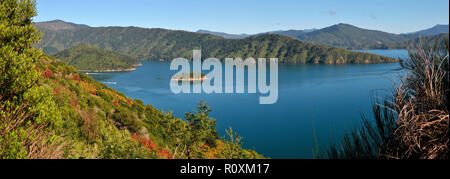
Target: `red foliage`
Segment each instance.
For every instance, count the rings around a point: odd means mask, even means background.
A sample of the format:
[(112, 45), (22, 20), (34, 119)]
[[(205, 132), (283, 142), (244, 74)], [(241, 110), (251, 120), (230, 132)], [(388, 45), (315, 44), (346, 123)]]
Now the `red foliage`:
[(58, 100), (61, 101), (63, 101), (63, 99), (61, 95), (61, 91), (60, 88), (56, 87), (55, 86), (53, 90), (56, 95)]
[(44, 72), (44, 77), (47, 78), (53, 78), (53, 73), (50, 69), (46, 69)]
[(60, 88), (61, 89), (65, 92), (67, 93), (71, 93), (70, 92), (67, 88), (62, 85), (58, 83), (58, 84)]
[(166, 149), (165, 149), (164, 148), (160, 150), (157, 154), (158, 157), (160, 158), (173, 159), (173, 155), (169, 153)]
[(159, 148), (156, 144), (154, 144), (152, 140), (143, 138), (140, 137), (135, 134), (132, 134), (132, 138), (137, 141), (139, 142), (145, 147), (151, 150), (152, 151), (156, 151), (157, 156), (160, 158), (172, 159), (173, 157), (173, 155), (172, 155), (165, 149), (164, 148), (160, 149)]
[(82, 81), (78, 74), (75, 74), (73, 78), (73, 80), (80, 82)]
[(134, 135), (133, 133), (132, 138), (138, 141), (145, 147), (153, 151), (158, 149), (158, 147), (150, 140), (146, 140), (148, 139), (142, 138), (140, 137), (135, 134)]
[(58, 97), (61, 96), (61, 92), (59, 88), (57, 87), (55, 87), (54, 90), (54, 92)]
[(114, 106), (119, 106), (119, 101), (116, 99), (114, 99), (113, 102)]
[(95, 89), (91, 91), (92, 96), (93, 95), (97, 95), (97, 93), (96, 89)]
[(75, 110), (77, 110), (78, 109), (77, 104), (77, 103), (74, 99), (70, 98), (69, 101), (71, 105), (72, 105)]

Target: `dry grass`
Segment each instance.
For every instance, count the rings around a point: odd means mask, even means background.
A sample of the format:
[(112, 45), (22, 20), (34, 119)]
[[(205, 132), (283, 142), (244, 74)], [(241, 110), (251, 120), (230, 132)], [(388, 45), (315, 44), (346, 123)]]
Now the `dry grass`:
[(364, 125), (362, 128), (356, 130), (350, 135), (345, 136), (344, 140), (338, 148), (334, 146), (329, 150), (327, 154), (329, 158), (335, 158), (358, 159), (367, 158), (390, 159), (448, 159), (449, 146), (449, 113), (448, 109), (449, 89), (449, 51), (448, 38), (442, 43), (437, 43), (432, 46), (426, 46), (420, 45), (413, 49), (409, 50), (410, 59), (405, 59), (401, 61), (401, 66), (408, 72), (404, 77), (400, 84), (396, 84), (391, 96), (379, 102), (374, 103), (373, 107), (374, 121), (377, 126), (373, 126), (371, 121), (363, 117)]
[(449, 62), (448, 60), (449, 50), (448, 41), (443, 44), (430, 47), (421, 46), (409, 51), (411, 60), (403, 60), (401, 64), (403, 68), (410, 72), (404, 77), (403, 84), (396, 88), (395, 94), (394, 109), (398, 116), (397, 121), (398, 125), (393, 135), (389, 148), (395, 148), (399, 151), (394, 150), (384, 152), (384, 156), (389, 158), (412, 159), (439, 159), (448, 158), (449, 132), (449, 113), (448, 109), (449, 87)]
[[(35, 159), (58, 159), (63, 157), (63, 148), (65, 145), (61, 142), (54, 140), (49, 140), (50, 133), (45, 131), (44, 129), (47, 125), (45, 123), (37, 124), (29, 121), (33, 120), (34, 114), (26, 110), (30, 106), (25, 102), (18, 106), (14, 104), (0, 104), (0, 112), (1, 116), (0, 125), (0, 159), (7, 158), (12, 158), (16, 159), (20, 158)], [(26, 153), (25, 155), (17, 155), (16, 147), (22, 146)], [(9, 150), (14, 149), (13, 152)]]

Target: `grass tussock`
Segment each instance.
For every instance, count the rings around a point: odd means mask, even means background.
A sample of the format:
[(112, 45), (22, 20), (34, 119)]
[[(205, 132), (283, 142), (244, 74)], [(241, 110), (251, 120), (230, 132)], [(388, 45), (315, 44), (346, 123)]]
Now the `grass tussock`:
[(373, 121), (363, 116), (363, 127), (360, 128), (345, 136), (339, 146), (332, 146), (327, 152), (328, 157), (334, 159), (448, 159), (449, 146), (449, 100), (449, 46), (448, 39), (441, 43), (436, 43), (432, 46), (425, 46), (420, 44), (413, 49), (409, 50), (410, 59), (403, 59), (400, 63), (403, 69), (407, 72), (400, 83), (396, 84), (391, 97), (386, 97), (385, 99), (374, 102), (373, 109)]

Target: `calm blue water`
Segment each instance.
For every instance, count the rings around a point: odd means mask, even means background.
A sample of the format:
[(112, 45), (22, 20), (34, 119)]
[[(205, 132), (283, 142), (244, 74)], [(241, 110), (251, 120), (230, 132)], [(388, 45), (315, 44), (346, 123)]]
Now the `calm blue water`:
[[(170, 89), (169, 80), (176, 71), (169, 71), (169, 63), (165, 62), (144, 61), (143, 66), (132, 72), (120, 73), (104, 73), (90, 75), (96, 79), (120, 91), (133, 98), (137, 98), (164, 111), (173, 111), (176, 116), (183, 117), (185, 112), (195, 110), (198, 102), (205, 100), (213, 108), (212, 117), (217, 119), (217, 129), (223, 136), (227, 127), (232, 126), (244, 139), (246, 148), (253, 149), (267, 157), (276, 158), (313, 158), (314, 138), (314, 128), (321, 151), (326, 150), (331, 140), (338, 141), (342, 138), (343, 134), (349, 131), (361, 122), (361, 113), (370, 114), (371, 102), (371, 95), (384, 93), (379, 90), (389, 90), (393, 83), (392, 79), (397, 75), (399, 64), (353, 65), (311, 65), (295, 66), (279, 65), (279, 97), (278, 103), (271, 105), (259, 105), (259, 94), (172, 94)], [(368, 52), (395, 57), (404, 57), (408, 53), (404, 50), (369, 50)]]

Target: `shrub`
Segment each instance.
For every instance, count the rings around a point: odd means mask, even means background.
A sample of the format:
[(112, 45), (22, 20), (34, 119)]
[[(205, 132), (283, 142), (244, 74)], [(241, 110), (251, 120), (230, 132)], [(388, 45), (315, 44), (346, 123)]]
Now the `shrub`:
[(373, 105), (373, 110), (376, 126), (373, 126), (371, 121), (363, 117), (364, 126), (360, 129), (345, 137), (339, 148), (331, 147), (327, 154), (329, 158), (370, 158), (393, 159), (448, 159), (449, 133), (449, 77), (449, 48), (448, 41), (431, 46), (426, 46), (420, 45), (413, 49), (409, 50), (410, 59), (405, 59), (401, 61), (401, 65), (408, 73), (404, 76), (403, 80), (400, 84), (395, 86), (392, 97), (387, 97), (384, 101)]

